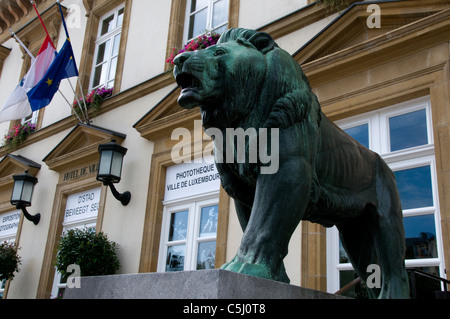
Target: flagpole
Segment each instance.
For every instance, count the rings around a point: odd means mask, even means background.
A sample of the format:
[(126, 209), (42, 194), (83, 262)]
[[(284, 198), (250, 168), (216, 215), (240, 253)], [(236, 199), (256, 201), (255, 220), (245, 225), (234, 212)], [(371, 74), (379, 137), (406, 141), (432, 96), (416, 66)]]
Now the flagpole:
[(88, 118), (86, 105), (83, 97), (83, 100), (85, 107), (86, 114), (84, 113), (81, 104), (80, 106), (80, 101), (81, 101), (78, 97), (72, 84), (70, 80), (68, 79), (67, 79), (74, 93), (75, 97), (77, 101), (78, 106), (87, 124), (89, 124), (89, 118)]
[(53, 46), (54, 47), (55, 47), (53, 42), (45, 25), (38, 11), (34, 1), (30, 0), (30, 2), (32, 5), (44, 29), (46, 34), (50, 40)]
[(82, 95), (82, 99), (84, 104), (84, 109), (85, 107), (87, 125), (90, 125), (89, 111), (88, 110), (85, 98), (79, 77), (78, 76), (77, 80), (80, 90), (80, 91)]
[(59, 9), (62, 19), (63, 25), (66, 35), (67, 39), (69, 39), (69, 36), (66, 23), (65, 24), (65, 19), (64, 19), (62, 10), (61, 5), (59, 0), (56, 0), (57, 4), (58, 2)]
[[(90, 125), (90, 122), (86, 100), (83, 91), (80, 80), (78, 75), (77, 80), (80, 90), (84, 106), (85, 115), (83, 114), (85, 118), (87, 126), (88, 125)], [(62, 10), (60, 2), (60, 0), (55, 0), (58, 4), (63, 24), (63, 25), (66, 35), (67, 40), (70, 41), (70, 39), (67, 27)], [(75, 93), (75, 91), (70, 81), (69, 82)], [(75, 58), (73, 57), (75, 65), (76, 65)], [(77, 97), (77, 101), (79, 102), (80, 101)], [(81, 106), (80, 109), (81, 111)]]
[(12, 35), (18, 42), (30, 57), (32, 61), (36, 59), (35, 58), (29, 50), (15, 33), (16, 32), (13, 32), (10, 28), (8, 29)]
[(67, 103), (71, 109), (72, 111), (73, 109), (73, 111), (77, 117), (80, 123), (82, 123), (83, 122), (80, 117), (77, 113), (73, 108), (69, 101), (67, 99), (64, 95), (60, 90), (58, 87), (58, 92), (60, 93)]

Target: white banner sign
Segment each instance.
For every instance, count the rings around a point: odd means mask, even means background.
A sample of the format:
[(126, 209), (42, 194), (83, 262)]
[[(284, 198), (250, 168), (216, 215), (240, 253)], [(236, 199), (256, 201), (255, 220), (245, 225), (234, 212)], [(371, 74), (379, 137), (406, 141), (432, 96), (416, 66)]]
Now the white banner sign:
[(10, 237), (14, 236), (17, 232), (21, 214), (21, 210), (15, 210), (17, 211), (1, 214), (0, 217), (0, 238)]
[(167, 168), (166, 174), (165, 195), (164, 200), (166, 201), (199, 195), (213, 191), (218, 191), (220, 188), (220, 177), (213, 160), (209, 160), (202, 163), (185, 163), (172, 166)]
[(96, 217), (98, 213), (99, 203), (101, 191), (101, 188), (97, 188), (74, 194), (68, 196), (66, 206), (64, 218), (64, 223), (73, 223), (82, 220)]

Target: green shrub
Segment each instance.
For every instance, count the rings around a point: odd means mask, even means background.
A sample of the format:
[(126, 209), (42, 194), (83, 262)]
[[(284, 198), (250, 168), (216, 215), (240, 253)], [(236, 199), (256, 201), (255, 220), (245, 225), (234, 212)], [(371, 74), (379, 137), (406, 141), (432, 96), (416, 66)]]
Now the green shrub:
[(19, 271), (19, 266), (21, 263), (21, 258), (18, 254), (19, 247), (15, 244), (5, 242), (0, 245), (0, 283), (4, 279), (8, 280), (14, 278), (14, 273)]
[(75, 264), (79, 266), (81, 271), (81, 276), (93, 276), (112, 275), (119, 269), (120, 263), (117, 257), (117, 244), (108, 240), (107, 236), (102, 232), (96, 233), (94, 229), (73, 229), (66, 232), (61, 238), (57, 248), (56, 265), (57, 270), (62, 274), (62, 277), (66, 279), (71, 274), (66, 271), (69, 265)]

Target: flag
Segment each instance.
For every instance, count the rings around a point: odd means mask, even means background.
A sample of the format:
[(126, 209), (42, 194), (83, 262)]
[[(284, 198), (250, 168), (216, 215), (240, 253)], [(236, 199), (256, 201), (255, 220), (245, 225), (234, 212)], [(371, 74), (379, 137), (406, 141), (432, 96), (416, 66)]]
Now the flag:
[(47, 35), (41, 48), (36, 58), (35, 64), (33, 63), (26, 77), (24, 86), (27, 91), (36, 85), (43, 77), (52, 63), (55, 58), (56, 50), (50, 37)]
[(28, 100), (27, 92), (39, 83), (47, 71), (55, 57), (56, 50), (49, 36), (47, 35), (36, 58), (32, 63), (30, 69), (11, 94), (4, 105), (0, 110), (0, 122), (22, 119), (23, 118), (31, 115), (32, 111), (31, 106)]
[(33, 111), (36, 111), (48, 105), (53, 98), (54, 94), (58, 91), (61, 80), (67, 78), (78, 76), (78, 72), (74, 58), (72, 47), (69, 39), (66, 40), (63, 46), (46, 73), (39, 83), (27, 93), (29, 102)]

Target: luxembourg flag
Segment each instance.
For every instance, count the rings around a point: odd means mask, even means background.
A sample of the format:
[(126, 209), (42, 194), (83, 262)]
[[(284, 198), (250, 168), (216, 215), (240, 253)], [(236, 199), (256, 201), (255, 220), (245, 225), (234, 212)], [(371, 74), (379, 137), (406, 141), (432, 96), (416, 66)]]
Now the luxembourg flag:
[(27, 92), (37, 85), (44, 76), (55, 58), (56, 54), (56, 50), (50, 37), (47, 35), (36, 58), (32, 62), (31, 66), (28, 72), (20, 82), (9, 97), (4, 105), (0, 110), (0, 123), (8, 121), (21, 119), (32, 114), (32, 111), (30, 103), (28, 99)]

